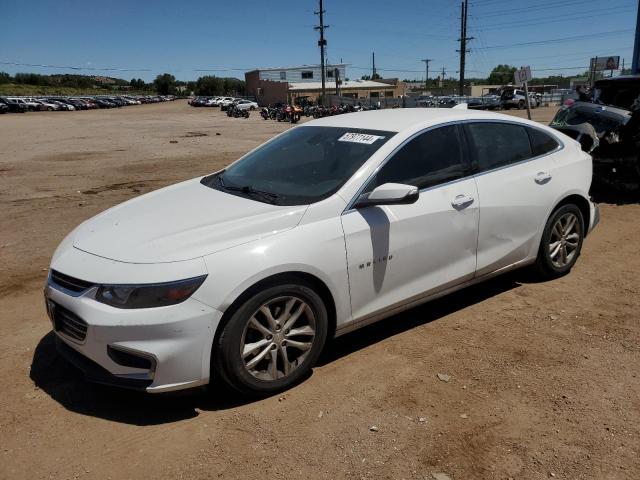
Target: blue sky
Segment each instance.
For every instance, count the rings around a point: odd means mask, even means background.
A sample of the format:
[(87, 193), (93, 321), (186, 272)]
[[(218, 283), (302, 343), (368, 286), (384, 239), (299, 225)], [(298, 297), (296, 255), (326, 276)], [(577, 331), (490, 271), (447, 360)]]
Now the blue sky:
[[(113, 68), (132, 71), (78, 70), (74, 72), (151, 80), (159, 73), (170, 72), (180, 79), (190, 80), (206, 74), (242, 77), (244, 71), (251, 68), (318, 63), (317, 33), (312, 29), (316, 22), (317, 0), (245, 0), (226, 2), (211, 0), (156, 1), (104, 0), (93, 2), (74, 0), (2, 0), (0, 10), (5, 21), (0, 31), (0, 62), (95, 68)], [(570, 75), (587, 68), (590, 56), (621, 55), (630, 66), (638, 0), (529, 0), (470, 0), (469, 35), (476, 37), (469, 45), (467, 77), (484, 76), (498, 63), (529, 64), (538, 76), (555, 73)], [(447, 76), (457, 77), (460, 0), (444, 0), (395, 2), (388, 0), (325, 0), (329, 62), (348, 62), (347, 76), (354, 79), (370, 72), (372, 51), (376, 52), (376, 65), (382, 76), (423, 79), (424, 73), (423, 58), (431, 58), (430, 73), (445, 67)], [(0, 72), (75, 73), (68, 69), (0, 64)]]

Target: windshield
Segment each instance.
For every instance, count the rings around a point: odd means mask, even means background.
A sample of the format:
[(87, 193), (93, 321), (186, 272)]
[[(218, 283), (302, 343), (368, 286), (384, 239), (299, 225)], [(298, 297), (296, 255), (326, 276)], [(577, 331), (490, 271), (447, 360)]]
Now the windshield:
[(630, 110), (634, 104), (634, 102), (638, 102), (640, 98), (640, 78), (639, 80), (626, 82), (622, 81), (598, 82), (594, 91), (594, 102)]
[(256, 200), (279, 205), (300, 205), (314, 203), (328, 197), (334, 193), (383, 145), (396, 133), (393, 132), (333, 127), (303, 126), (290, 130), (255, 150), (233, 165), (222, 172), (205, 177), (201, 182), (206, 186)]

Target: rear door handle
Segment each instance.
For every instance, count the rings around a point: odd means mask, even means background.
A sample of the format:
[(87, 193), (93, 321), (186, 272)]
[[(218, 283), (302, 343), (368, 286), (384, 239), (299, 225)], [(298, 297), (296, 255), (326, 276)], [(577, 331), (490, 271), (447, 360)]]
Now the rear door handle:
[(460, 194), (462, 195), (457, 195), (453, 201), (451, 203), (452, 207), (456, 209), (457, 210), (461, 210), (469, 206), (474, 202), (474, 198), (468, 195)]
[(538, 172), (536, 176), (535, 177), (535, 182), (541, 185), (549, 182), (552, 178), (551, 174), (547, 172)]

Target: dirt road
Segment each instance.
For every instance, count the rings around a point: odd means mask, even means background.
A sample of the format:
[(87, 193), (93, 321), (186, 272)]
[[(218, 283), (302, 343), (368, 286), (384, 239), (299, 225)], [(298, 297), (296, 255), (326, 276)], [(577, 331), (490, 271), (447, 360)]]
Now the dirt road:
[[(257, 114), (247, 120), (227, 118), (215, 110), (190, 108), (183, 101), (104, 111), (4, 115), (0, 117), (0, 421), (0, 479), (283, 478), (424, 479), (441, 472), (454, 479), (639, 479), (640, 473), (640, 207), (638, 203), (602, 205), (602, 224), (587, 240), (576, 269), (567, 277), (547, 283), (532, 283), (521, 273), (496, 279), (394, 317), (334, 341), (309, 379), (281, 396), (248, 403), (217, 390), (166, 396), (150, 396), (89, 385), (56, 354), (41, 297), (50, 254), (66, 233), (83, 220), (130, 197), (184, 179), (211, 172), (288, 126), (261, 120)], [(534, 115), (547, 121), (552, 112), (541, 108)], [(438, 372), (450, 376), (448, 383), (437, 378)]]

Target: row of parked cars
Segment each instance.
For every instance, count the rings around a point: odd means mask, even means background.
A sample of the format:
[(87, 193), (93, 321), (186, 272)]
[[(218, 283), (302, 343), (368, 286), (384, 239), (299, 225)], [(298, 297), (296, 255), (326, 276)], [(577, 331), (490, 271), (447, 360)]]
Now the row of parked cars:
[(117, 96), (70, 97), (59, 96), (39, 97), (0, 97), (0, 113), (24, 113), (28, 111), (64, 111), (85, 110), (103, 108), (116, 108), (133, 105), (139, 105), (145, 103), (156, 103), (174, 100), (175, 96), (150, 96), (128, 95), (121, 95)]
[[(470, 109), (495, 110), (526, 109), (526, 94), (524, 90), (514, 87), (504, 88), (501, 92), (486, 94), (478, 97), (460, 96), (455, 95), (445, 96), (422, 96), (417, 98), (416, 103), (418, 107), (445, 108), (450, 108), (461, 103), (466, 103)], [(542, 95), (534, 92), (529, 92), (529, 102), (532, 109), (538, 108), (542, 103)]]
[(254, 110), (258, 108), (258, 103), (252, 100), (243, 98), (214, 96), (215, 97), (200, 96), (189, 101), (189, 104), (194, 107), (219, 107), (224, 111), (231, 107), (240, 111), (249, 110)]

